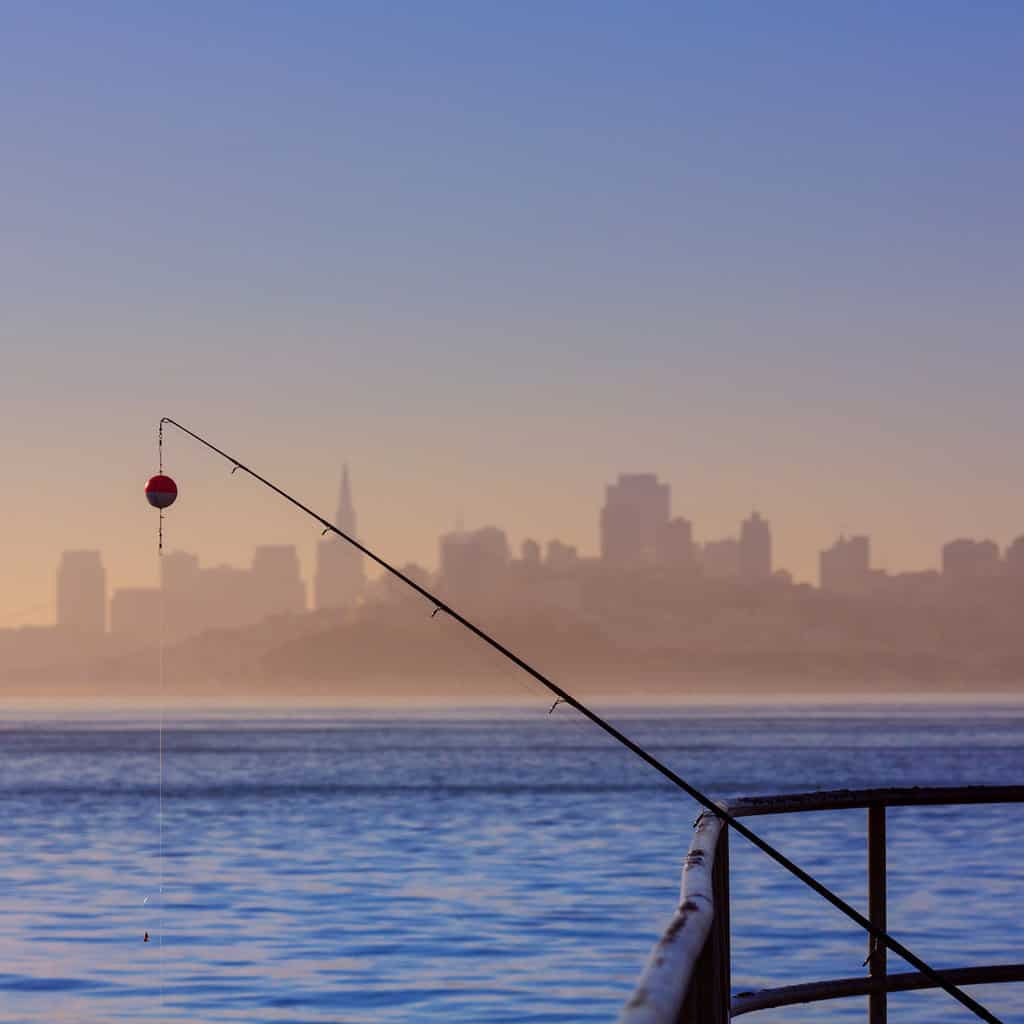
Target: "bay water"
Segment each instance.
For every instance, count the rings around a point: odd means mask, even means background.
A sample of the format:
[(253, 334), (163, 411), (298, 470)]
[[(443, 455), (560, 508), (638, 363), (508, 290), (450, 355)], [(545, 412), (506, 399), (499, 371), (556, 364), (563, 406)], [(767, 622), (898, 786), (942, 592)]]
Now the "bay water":
[[(567, 706), (535, 708), (409, 714), (357, 711), (191, 715), (166, 720), (161, 828), (159, 742), (153, 717), (9, 714), (0, 727), (0, 1022), (450, 1022), (612, 1022), (678, 899), (679, 872), (698, 807)], [(714, 798), (847, 787), (1024, 783), (1024, 705), (782, 706), (607, 710), (613, 722)], [(936, 968), (1024, 961), (1024, 805), (892, 809), (889, 813), (889, 923), (891, 931)], [(868, 943), (855, 926), (737, 836), (732, 842), (733, 991), (861, 974)], [(858, 908), (866, 908), (866, 811), (751, 818), (750, 825)], [(969, 1021), (970, 1014), (940, 991), (890, 996), (890, 1019), (911, 1022)], [(759, 1013), (765, 1022), (865, 1019), (863, 998)], [(1002, 1020), (1024, 1020), (1024, 984), (972, 990)], [(907, 969), (890, 954), (890, 971)]]

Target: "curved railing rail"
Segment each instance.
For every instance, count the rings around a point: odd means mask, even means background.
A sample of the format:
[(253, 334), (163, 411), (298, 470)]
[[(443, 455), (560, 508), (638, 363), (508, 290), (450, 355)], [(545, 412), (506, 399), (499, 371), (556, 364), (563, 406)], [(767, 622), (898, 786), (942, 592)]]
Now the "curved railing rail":
[(706, 947), (709, 932), (715, 917), (715, 857), (723, 838), (721, 819), (709, 814), (702, 814), (695, 824), (695, 835), (683, 864), (679, 906), (652, 952), (635, 990), (620, 1016), (620, 1024), (655, 1024), (675, 1020), (699, 961)]
[[(730, 999), (729, 889), (728, 830), (719, 828), (721, 823), (706, 812), (698, 819), (695, 836), (684, 864), (680, 906), (650, 958), (639, 984), (620, 1015), (619, 1024), (725, 1024), (736, 1016), (762, 1009), (855, 996), (869, 995), (868, 1017), (870, 1024), (886, 1024), (888, 993), (936, 987), (937, 982), (916, 972), (887, 974), (886, 947), (869, 942), (866, 976), (835, 979), (740, 993)], [(848, 809), (868, 809), (868, 919), (880, 929), (886, 930), (886, 808), (894, 806), (1013, 803), (1024, 802), (1024, 786), (842, 790), (746, 798), (721, 803), (724, 810), (735, 817)], [(958, 985), (1024, 981), (1024, 963), (968, 967), (939, 972), (946, 980)]]

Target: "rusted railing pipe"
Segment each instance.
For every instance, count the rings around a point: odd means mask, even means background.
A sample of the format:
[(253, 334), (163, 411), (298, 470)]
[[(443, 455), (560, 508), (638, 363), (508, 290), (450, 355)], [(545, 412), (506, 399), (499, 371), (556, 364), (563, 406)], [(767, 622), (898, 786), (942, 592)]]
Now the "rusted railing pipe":
[[(868, 892), (869, 920), (881, 931), (887, 930), (887, 891), (886, 808), (885, 803), (869, 806), (868, 811)], [(867, 963), (871, 978), (884, 983), (869, 994), (869, 1024), (887, 1024), (887, 993), (884, 984), (887, 973), (887, 948), (869, 936)]]
[(694, 837), (683, 864), (679, 907), (652, 952), (635, 990), (620, 1014), (617, 1024), (662, 1024), (676, 1019), (684, 1000), (696, 962), (702, 951), (712, 922), (714, 911), (712, 877), (715, 853), (722, 825), (721, 819), (705, 811), (698, 821)]
[[(936, 987), (933, 980), (917, 972), (887, 974), (884, 978), (873, 978), (869, 976), (835, 979), (798, 984), (753, 992), (741, 992), (732, 998), (732, 1018), (756, 1011), (843, 998), (862, 996), (883, 990), (890, 993), (932, 989)], [(1024, 963), (941, 970), (942, 974), (953, 983), (966, 986), (1018, 982), (1024, 982)]]

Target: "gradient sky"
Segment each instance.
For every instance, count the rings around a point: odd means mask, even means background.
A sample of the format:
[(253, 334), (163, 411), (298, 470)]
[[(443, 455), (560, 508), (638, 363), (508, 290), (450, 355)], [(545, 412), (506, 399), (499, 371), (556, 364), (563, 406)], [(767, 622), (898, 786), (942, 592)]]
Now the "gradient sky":
[[(990, 536), (1003, 544), (1024, 531), (1019, 415), (1024, 356), (1021, 334), (1024, 8), (1010, 3), (440, 3), (11, 5), (0, 33), (0, 433), (4, 502), (0, 626), (52, 619), (53, 573), (61, 548), (101, 547), (113, 586), (155, 582), (155, 520), (140, 491), (155, 466), (155, 423), (162, 413), (184, 421), (328, 513), (333, 509), (342, 459), (350, 461), (362, 539), (396, 561), (436, 562), (436, 536), (455, 522), (504, 525), (512, 539), (560, 537), (593, 554), (603, 487), (620, 470), (659, 471), (700, 541), (728, 534), (755, 505), (772, 523), (778, 563), (814, 580), (817, 552), (841, 531), (871, 533), (876, 565), (894, 570), (934, 567), (941, 542), (955, 535)], [(245, 564), (256, 542), (296, 542), (309, 569), (317, 529), (181, 437), (170, 437), (167, 464), (183, 488), (168, 521), (169, 546), (198, 551), (204, 562)]]

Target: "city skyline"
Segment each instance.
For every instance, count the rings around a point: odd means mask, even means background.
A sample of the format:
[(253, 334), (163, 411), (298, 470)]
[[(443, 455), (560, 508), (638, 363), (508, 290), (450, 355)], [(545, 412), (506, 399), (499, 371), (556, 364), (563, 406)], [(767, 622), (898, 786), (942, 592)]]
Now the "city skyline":
[[(220, 563), (204, 567), (196, 554), (173, 549), (162, 554), (157, 588), (109, 586), (100, 550), (65, 550), (56, 569), (56, 625), (84, 633), (154, 636), (163, 591), (168, 639), (196, 635), (205, 628), (230, 628), (278, 614), (354, 609), (367, 593), (370, 600), (393, 599), (395, 591), (385, 573), (368, 580), (362, 555), (338, 538), (322, 538), (316, 543), (314, 569), (308, 581), (303, 577), (296, 545), (257, 544), (247, 568)], [(429, 566), (407, 562), (402, 570), (457, 597), (487, 607), (506, 599), (504, 571), (518, 563), (526, 572), (545, 568), (561, 575), (594, 563), (619, 572), (656, 567), (705, 579), (757, 584), (773, 579), (796, 583), (787, 567), (773, 565), (771, 524), (754, 509), (731, 537), (695, 541), (692, 522), (673, 512), (671, 487), (655, 473), (624, 472), (605, 487), (605, 500), (598, 513), (599, 551), (593, 556), (559, 539), (524, 538), (515, 552), (504, 528), (493, 524), (468, 529), (461, 525), (437, 538), (437, 560)], [(850, 596), (870, 596), (886, 579), (905, 580), (915, 585), (931, 576), (963, 583), (1004, 572), (1024, 576), (1024, 532), (1004, 547), (988, 539), (952, 538), (940, 547), (937, 568), (891, 575), (872, 565), (870, 536), (840, 534), (830, 546), (818, 552), (817, 590)], [(350, 536), (357, 536), (357, 519), (348, 466), (343, 463), (335, 524)], [(564, 592), (559, 604), (573, 603)]]
[[(3, 989), (10, 1021), (261, 1018), (473, 1024), (493, 1017), (567, 1024), (704, 1007), (716, 1017), (775, 1001), (805, 980), (862, 971), (875, 1019), (889, 1005), (933, 1024), (930, 993), (887, 994), (873, 980), (907, 960), (991, 1020), (1010, 1020), (1024, 997), (1011, 987), (967, 997), (944, 964), (1012, 964), (1019, 906), (1008, 889), (1023, 835), (1002, 805), (903, 810), (901, 798), (1013, 799), (1024, 764), (1024, 485), (1020, 471), (1024, 177), (1024, 3), (627, 3), (622, 0), (135, 4), (7, 4), (0, 34), (0, 676), (4, 865), (11, 880)], [(862, 929), (865, 817), (842, 814), (813, 847), (783, 820), (757, 819), (757, 834), (782, 836), (792, 870), (857, 921), (797, 900), (750, 843), (718, 844), (709, 935), (692, 980), (664, 968), (657, 916), (677, 906), (667, 937), (698, 952), (692, 901), (676, 897), (688, 822), (743, 794), (802, 793), (817, 806), (868, 802), (869, 942)], [(703, 815), (686, 866), (711, 866), (713, 818)], [(887, 916), (927, 963), (878, 930)], [(893, 853), (886, 897), (884, 838)]]
[[(838, 532), (872, 535), (876, 565), (893, 571), (931, 568), (943, 539), (972, 535), (1010, 542), (1024, 504), (1011, 453), (1019, 433), (1021, 141), (1013, 125), (1022, 88), (1021, 10), (910, 3), (892, 7), (821, 7), (789, 19), (764, 6), (744, 5), (741, 14), (668, 5), (643, 10), (443, 7), (409, 11), (401, 39), (377, 9), (315, 4), (302, 17), (285, 8), (203, 14), (209, 47), (196, 47), (183, 12), (160, 8), (106, 18), (31, 6), (12, 14), (3, 42), (4, 192), (8, 204), (0, 423), (4, 491), (0, 623), (53, 615), (52, 571), (60, 550), (103, 548), (110, 579), (141, 588), (156, 581), (154, 521), (137, 492), (156, 467), (155, 420), (166, 413), (199, 430), (328, 514), (335, 507), (339, 450), (359, 475), (364, 540), (399, 561), (425, 562), (462, 510), (468, 523), (514, 523), (514, 540), (548, 533), (591, 553), (598, 548), (592, 505), (619, 467), (654, 468), (693, 498), (679, 504), (701, 538), (724, 538), (755, 507), (772, 520), (774, 559), (807, 581)], [(175, 437), (165, 453), (184, 490), (168, 524), (170, 543), (240, 566), (257, 543), (297, 543), (307, 580), (313, 548), (304, 527)]]

